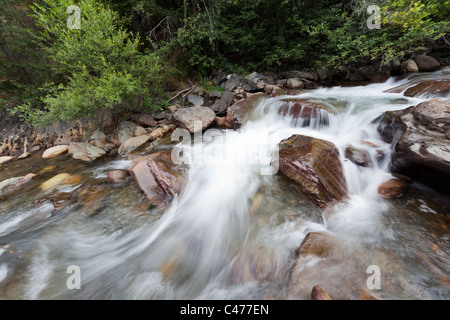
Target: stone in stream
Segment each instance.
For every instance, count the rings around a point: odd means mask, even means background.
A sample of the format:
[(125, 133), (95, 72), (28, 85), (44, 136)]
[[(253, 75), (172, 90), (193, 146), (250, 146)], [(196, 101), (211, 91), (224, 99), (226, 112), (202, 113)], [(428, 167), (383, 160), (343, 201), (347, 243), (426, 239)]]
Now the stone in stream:
[(444, 191), (448, 189), (448, 182), (450, 178), (450, 154), (449, 139), (446, 134), (450, 127), (450, 100), (433, 99), (421, 103), (417, 106), (398, 111), (390, 111), (385, 113), (378, 127), (379, 132), (384, 141), (392, 144), (392, 157), (390, 166), (391, 172), (402, 174), (424, 183), (438, 190)]
[(327, 110), (325, 110), (323, 106), (316, 103), (311, 102), (307, 100), (302, 100), (295, 99), (291, 100), (282, 100), (284, 103), (280, 106), (278, 110), (278, 114), (291, 117), (294, 119), (303, 119), (303, 126), (309, 126), (312, 121), (316, 121), (318, 124), (325, 125), (329, 125), (329, 114)]
[(21, 177), (10, 178), (0, 182), (0, 196), (5, 196), (10, 194), (31, 181), (31, 180), (37, 176), (36, 174), (31, 173)]
[(82, 204), (82, 210), (84, 214), (88, 217), (92, 216), (96, 214), (104, 208), (107, 202), (107, 198), (108, 192), (103, 186), (95, 185), (82, 190), (79, 194), (78, 198), (78, 202)]
[(245, 99), (239, 101), (235, 103), (227, 109), (227, 113), (225, 118), (219, 119), (217, 125), (222, 128), (233, 129), (238, 129), (248, 120), (252, 110), (264, 99), (269, 96), (265, 93), (257, 93), (252, 95)]
[(68, 149), (68, 153), (75, 159), (81, 160), (87, 162), (91, 162), (105, 155), (106, 151), (96, 146), (92, 145), (88, 143), (71, 143)]
[[(193, 133), (197, 131), (202, 131), (208, 128), (214, 121), (216, 117), (215, 113), (211, 108), (207, 107), (196, 106), (194, 107), (178, 109), (173, 115), (174, 119), (184, 128)], [(200, 127), (195, 127), (197, 122), (200, 123)]]
[(138, 125), (133, 122), (127, 121), (122, 121), (117, 128), (113, 136), (117, 138), (120, 142), (120, 144), (124, 143), (126, 140), (133, 137), (147, 134), (147, 132), (143, 127)]
[(71, 177), (71, 175), (66, 173), (62, 173), (55, 176), (41, 184), (40, 187), (43, 191), (47, 191), (60, 184), (61, 184), (67, 179)]
[(342, 166), (339, 157), (339, 151), (333, 143), (323, 140), (301, 135), (294, 135), (289, 138), (281, 141), (279, 145), (279, 171), (286, 176), (298, 183), (302, 192), (308, 196), (311, 200), (321, 208), (325, 208), (330, 204), (336, 201), (344, 200), (347, 196), (347, 188)]
[(256, 247), (244, 251), (237, 257), (233, 263), (232, 270), (233, 284), (241, 284), (246, 282), (263, 281), (274, 281), (277, 275), (277, 262), (274, 254), (269, 252), (264, 248), (260, 247)]
[(115, 144), (112, 143), (107, 140), (107, 136), (103, 132), (98, 129), (92, 134), (93, 135), (89, 138), (92, 140), (94, 140), (94, 144), (98, 147), (103, 149), (108, 152), (115, 148)]
[(368, 167), (371, 163), (370, 156), (368, 152), (364, 150), (358, 149), (354, 147), (350, 146), (348, 146), (345, 150), (345, 157), (354, 163), (359, 166)]
[(153, 116), (148, 114), (143, 114), (139, 115), (133, 115), (131, 118), (132, 122), (133, 121), (139, 125), (145, 127), (153, 127), (157, 126), (157, 122)]
[(333, 300), (328, 294), (321, 286), (317, 285), (313, 287), (311, 294), (311, 300)]
[(56, 146), (45, 150), (42, 156), (43, 159), (50, 159), (59, 156), (68, 152), (69, 145), (60, 145), (60, 146)]
[(407, 89), (404, 93), (405, 96), (412, 97), (422, 96), (427, 97), (431, 96), (436, 97), (447, 97), (450, 92), (450, 80), (446, 80), (442, 79), (443, 80), (433, 80), (423, 81)]
[(216, 114), (217, 115), (225, 115), (228, 108), (229, 107), (233, 104), (234, 100), (234, 96), (232, 92), (227, 91), (223, 93), (219, 99), (215, 101), (215, 103), (211, 106), (210, 107)]
[(304, 87), (304, 82), (302, 81), (298, 78), (289, 78), (291, 79), (287, 79), (287, 81), (285, 87), (289, 89), (295, 89), (293, 90), (299, 89), (303, 89)]
[(185, 180), (181, 175), (180, 171), (176, 169), (171, 159), (171, 150), (167, 150), (163, 151), (159, 151), (150, 155), (137, 158), (132, 161), (129, 170), (131, 175), (148, 199), (154, 206), (163, 207), (169, 204), (171, 200), (181, 192), (185, 184)]
[(127, 179), (130, 175), (128, 170), (124, 170), (116, 169), (117, 170), (112, 170), (108, 172), (108, 182), (115, 184), (121, 183), (127, 180)]
[(15, 158), (11, 156), (3, 156), (1, 157), (0, 158), (0, 165), (1, 165), (5, 164), (9, 162), (13, 159)]
[(406, 187), (405, 183), (398, 179), (391, 179), (381, 184), (378, 188), (378, 192), (380, 196), (386, 199), (389, 199), (401, 197), (404, 194)]

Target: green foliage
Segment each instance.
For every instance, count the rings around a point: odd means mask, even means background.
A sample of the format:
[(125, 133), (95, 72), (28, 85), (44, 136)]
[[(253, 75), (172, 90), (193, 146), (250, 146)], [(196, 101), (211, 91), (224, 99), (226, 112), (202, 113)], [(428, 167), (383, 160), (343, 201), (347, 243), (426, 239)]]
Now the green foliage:
[(67, 20), (69, 16), (66, 12), (67, 8), (72, 4), (72, 0), (43, 0), (32, 6), (34, 18), (41, 31), (38, 36), (47, 57), (53, 61), (51, 68), (55, 81), (46, 85), (51, 91), (40, 98), (46, 109), (46, 114), (38, 110), (39, 117), (32, 116), (34, 124), (43, 124), (57, 119), (66, 120), (72, 120), (86, 117), (96, 112), (120, 112), (148, 107), (157, 96), (161, 77), (161, 64), (158, 56), (153, 53), (139, 51), (140, 37), (122, 28), (122, 22), (118, 14), (97, 0), (81, 0), (76, 4), (80, 7), (81, 17), (80, 30), (67, 28)]

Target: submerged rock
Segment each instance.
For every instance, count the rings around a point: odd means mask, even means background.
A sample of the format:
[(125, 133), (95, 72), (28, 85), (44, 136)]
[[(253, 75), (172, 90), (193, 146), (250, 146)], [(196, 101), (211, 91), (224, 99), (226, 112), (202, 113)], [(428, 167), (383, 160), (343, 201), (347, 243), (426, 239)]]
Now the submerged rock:
[(66, 173), (62, 173), (55, 176), (41, 184), (40, 187), (43, 191), (45, 191), (49, 190), (57, 185), (61, 184), (62, 183), (67, 179), (71, 177), (71, 175)]
[(378, 188), (378, 192), (380, 196), (386, 199), (389, 199), (401, 197), (404, 194), (406, 187), (405, 183), (400, 180), (396, 179), (391, 179), (381, 184)]
[(411, 177), (426, 183), (436, 188), (444, 188), (441, 190), (446, 190), (450, 176), (450, 154), (449, 139), (447, 135), (450, 125), (450, 100), (445, 100), (434, 99), (423, 102), (415, 107), (411, 107), (404, 110), (386, 112), (379, 125), (378, 130), (383, 139), (387, 142), (392, 144), (393, 153), (390, 167), (391, 171)]
[(11, 193), (15, 191), (19, 188), (28, 183), (34, 178), (38, 175), (31, 173), (21, 177), (16, 177), (7, 179), (1, 182), (0, 183), (0, 196), (4, 196)]
[(349, 146), (345, 149), (345, 157), (357, 165), (365, 167), (370, 165), (371, 163), (369, 152)]
[(92, 145), (88, 143), (71, 143), (68, 148), (68, 152), (74, 159), (78, 159), (87, 162), (91, 162), (105, 155), (106, 151), (96, 146)]
[(333, 300), (328, 294), (321, 286), (317, 285), (313, 287), (311, 294), (311, 300)]
[(179, 195), (183, 188), (185, 183), (180, 171), (176, 169), (171, 159), (171, 150), (164, 150), (145, 156), (134, 159), (131, 164), (129, 170), (131, 175), (134, 179), (149, 201), (155, 206), (165, 207), (175, 196)]
[(124, 170), (116, 169), (117, 170), (112, 170), (108, 172), (108, 182), (115, 183), (113, 184), (121, 183), (127, 180), (127, 179), (130, 175), (129, 171), (128, 170)]
[(1, 165), (5, 164), (9, 162), (13, 159), (15, 158), (11, 156), (2, 156), (4, 157), (0, 157), (0, 165)]
[(347, 194), (347, 188), (342, 166), (339, 157), (339, 151), (333, 143), (323, 140), (300, 135), (293, 135), (293, 136), (280, 142), (279, 147), (279, 169), (281, 173), (298, 183), (303, 193), (310, 197), (310, 199), (320, 207), (324, 208), (334, 201), (340, 201), (346, 198)]

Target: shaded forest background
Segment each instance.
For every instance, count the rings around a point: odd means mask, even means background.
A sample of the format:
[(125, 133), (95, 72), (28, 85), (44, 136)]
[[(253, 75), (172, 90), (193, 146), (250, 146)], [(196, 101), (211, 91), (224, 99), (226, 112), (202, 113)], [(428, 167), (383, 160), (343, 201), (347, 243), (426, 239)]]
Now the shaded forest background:
[[(301, 69), (310, 70), (326, 67), (349, 69), (358, 64), (379, 60), (386, 64), (395, 57), (450, 49), (450, 0), (389, 0), (375, 1), (353, 0), (344, 1), (320, 0), (123, 0), (2, 0), (0, 10), (0, 111), (19, 115), (30, 123), (38, 126), (57, 120), (81, 119), (100, 112), (127, 113), (143, 110), (160, 109), (167, 106), (167, 92), (176, 90), (191, 80), (209, 85), (208, 81), (220, 70), (245, 74), (254, 71)], [(381, 21), (380, 29), (368, 29), (367, 22), (371, 15), (366, 9), (372, 4), (379, 6)], [(80, 7), (80, 29), (68, 28), (67, 19), (75, 14), (66, 10), (71, 4)]]

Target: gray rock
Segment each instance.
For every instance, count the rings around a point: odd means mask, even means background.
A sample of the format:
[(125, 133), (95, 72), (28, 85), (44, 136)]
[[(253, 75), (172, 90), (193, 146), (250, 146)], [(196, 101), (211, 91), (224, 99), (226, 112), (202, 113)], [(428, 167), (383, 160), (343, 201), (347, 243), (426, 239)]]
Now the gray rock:
[(234, 96), (232, 92), (227, 91), (222, 94), (221, 98), (214, 103), (211, 107), (212, 110), (218, 115), (223, 115), (227, 112), (228, 107), (232, 105), (234, 101)]
[(220, 99), (222, 95), (222, 93), (216, 90), (212, 90), (208, 93), (208, 97), (211, 99)]
[(193, 94), (189, 94), (187, 97), (188, 102), (190, 105), (197, 106), (203, 106), (204, 102), (204, 98), (198, 95)]
[(304, 82), (302, 81), (298, 78), (291, 78), (289, 79), (288, 79), (285, 86), (290, 89), (300, 89), (304, 88)]
[(123, 156), (124, 155), (128, 155), (131, 151), (135, 150), (144, 144), (149, 140), (149, 136), (147, 135), (141, 135), (141, 136), (129, 138), (121, 145), (118, 151), (119, 155)]
[(312, 81), (317, 81), (318, 78), (316, 74), (308, 72), (299, 71), (295, 70), (291, 70), (293, 71), (289, 71), (281, 72), (280, 74), (281, 78), (301, 78)]
[(230, 78), (221, 85), (225, 90), (226, 91), (232, 91), (238, 87), (241, 77), (236, 75), (231, 75)]
[[(185, 108), (177, 110), (173, 115), (174, 119), (184, 128), (188, 130), (189, 132), (193, 133), (200, 130), (204, 130), (210, 126), (215, 120), (216, 116), (213, 110), (209, 107), (205, 107), (195, 106), (196, 107)], [(199, 122), (202, 124), (198, 127), (194, 126)]]

